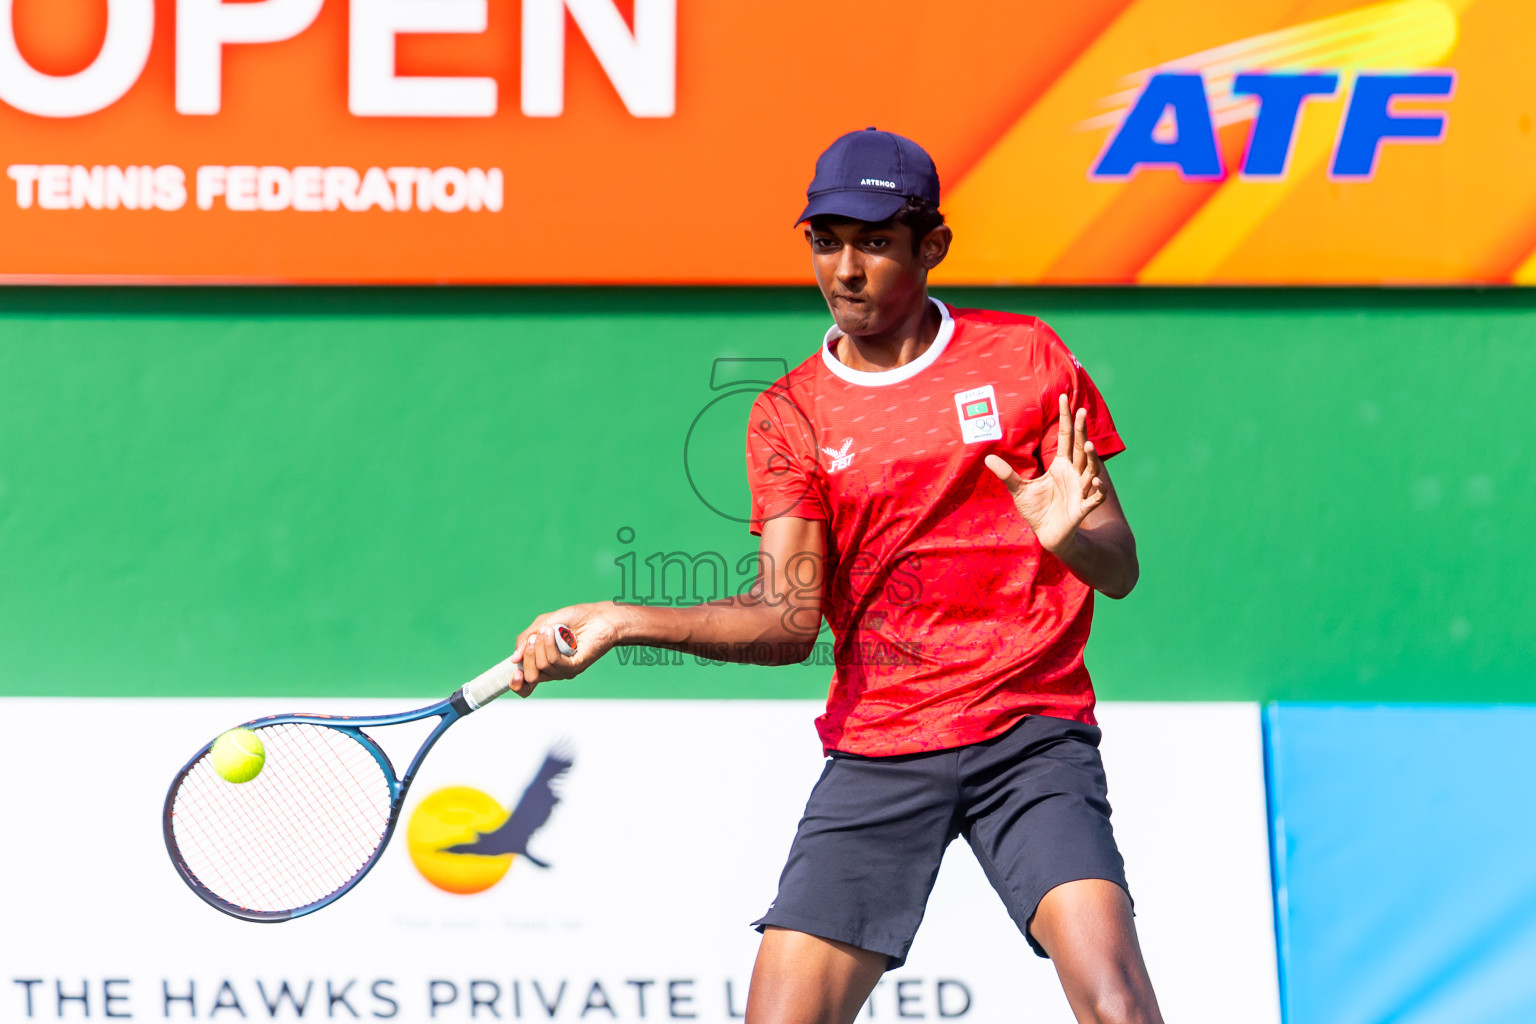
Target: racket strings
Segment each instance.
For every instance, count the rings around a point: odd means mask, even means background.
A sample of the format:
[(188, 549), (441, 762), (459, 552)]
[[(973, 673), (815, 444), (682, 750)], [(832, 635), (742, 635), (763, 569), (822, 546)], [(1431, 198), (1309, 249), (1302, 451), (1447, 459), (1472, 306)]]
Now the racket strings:
[(173, 840), (189, 873), (213, 894), (230, 903), (252, 910), (272, 912), (298, 909), (323, 899), (347, 885), (368, 863), (384, 840), (391, 813), (392, 789), (384, 770), (365, 745), (347, 732), (327, 726), (297, 723), (263, 727), (258, 731), (266, 750), (266, 763), (257, 778), (244, 784), (230, 784), (216, 773), (208, 756), (201, 757), (179, 784), (172, 808)]

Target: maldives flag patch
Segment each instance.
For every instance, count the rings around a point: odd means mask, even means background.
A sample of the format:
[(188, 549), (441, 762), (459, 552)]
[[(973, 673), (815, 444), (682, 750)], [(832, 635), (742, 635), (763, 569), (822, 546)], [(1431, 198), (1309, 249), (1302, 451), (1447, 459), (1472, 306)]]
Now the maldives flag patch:
[(1003, 435), (993, 386), (990, 384), (956, 393), (954, 397), (963, 440), (965, 444), (1001, 440)]

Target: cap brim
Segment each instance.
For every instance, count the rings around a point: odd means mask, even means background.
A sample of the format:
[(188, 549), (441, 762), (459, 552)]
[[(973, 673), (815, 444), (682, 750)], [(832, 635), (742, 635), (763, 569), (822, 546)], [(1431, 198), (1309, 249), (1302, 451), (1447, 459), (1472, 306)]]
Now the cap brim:
[(797, 221), (797, 225), (815, 216), (822, 215), (832, 215), (872, 223), (882, 222), (890, 218), (906, 204), (907, 196), (883, 191), (848, 190), (827, 192), (812, 196), (806, 208)]

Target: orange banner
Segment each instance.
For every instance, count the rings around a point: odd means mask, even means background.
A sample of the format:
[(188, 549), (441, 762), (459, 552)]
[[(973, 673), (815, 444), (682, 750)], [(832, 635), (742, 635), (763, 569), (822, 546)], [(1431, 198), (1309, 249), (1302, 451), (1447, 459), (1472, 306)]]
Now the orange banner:
[(771, 5), (701, 0), (0, 0), (0, 279), (15, 281), (613, 283), (782, 283), (807, 279), (805, 246), (792, 226), (817, 153), (838, 134), (872, 124), (914, 137), (936, 157), (957, 242), (937, 277), (945, 283), (1536, 283), (1536, 69), (1516, 41), (1536, 39), (1536, 5), (1524, 0), (1077, 0), (1073, 3), (889, 0), (877, 6), (783, 0)]

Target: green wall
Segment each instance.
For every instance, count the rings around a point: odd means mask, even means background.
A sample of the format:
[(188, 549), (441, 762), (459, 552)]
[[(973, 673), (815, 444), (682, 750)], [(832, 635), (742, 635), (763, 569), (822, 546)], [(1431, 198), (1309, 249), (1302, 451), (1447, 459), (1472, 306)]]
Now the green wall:
[[(694, 485), (721, 504), (741, 493), (739, 407), (708, 386), (717, 357), (782, 357), (792, 364), (812, 352), (828, 318), (812, 290), (9, 290), (0, 291), (0, 693), (16, 695), (279, 694), (434, 696), (504, 655), (532, 614), (565, 602), (616, 596), (625, 553), (719, 551), (730, 563), (753, 547), (745, 530), (702, 506), (683, 466), (688, 431)], [(1528, 292), (946, 290), (947, 300), (1044, 314), (1073, 347), (1103, 389), (1130, 449), (1110, 464), (1141, 546), (1143, 582), (1126, 602), (1101, 601), (1089, 658), (1101, 695), (1114, 699), (1530, 700), (1536, 697), (1536, 559), (1527, 536), (1536, 513), (1536, 295)], [(622, 665), (612, 657), (561, 695), (814, 697), (824, 693), (828, 669)]]

